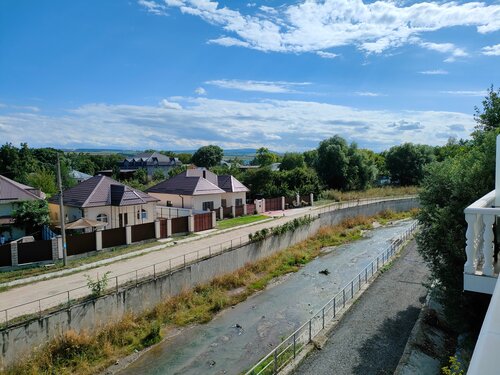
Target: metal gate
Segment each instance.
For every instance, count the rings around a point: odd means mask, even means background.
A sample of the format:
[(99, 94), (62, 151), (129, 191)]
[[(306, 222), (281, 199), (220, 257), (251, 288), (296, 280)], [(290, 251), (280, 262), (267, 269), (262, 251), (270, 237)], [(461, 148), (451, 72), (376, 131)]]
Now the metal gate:
[(197, 232), (206, 230), (211, 229), (213, 228), (212, 221), (212, 213), (207, 213), (203, 214), (198, 214), (194, 215), (194, 231)]

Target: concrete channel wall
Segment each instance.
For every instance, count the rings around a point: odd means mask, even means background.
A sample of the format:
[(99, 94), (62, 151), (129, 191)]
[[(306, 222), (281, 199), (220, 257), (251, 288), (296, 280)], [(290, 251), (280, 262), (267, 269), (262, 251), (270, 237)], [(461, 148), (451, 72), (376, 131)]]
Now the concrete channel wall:
[(371, 216), (385, 210), (406, 211), (419, 206), (419, 201), (415, 198), (374, 203), (322, 213), (318, 219), (309, 224), (279, 236), (272, 236), (260, 242), (248, 244), (187, 266), (169, 274), (159, 276), (154, 280), (149, 279), (96, 299), (85, 301), (67, 308), (63, 307), (59, 310), (16, 326), (9, 327), (1, 331), (1, 344), (2, 354), (0, 368), (14, 363), (36, 347), (43, 344), (69, 329), (77, 331), (85, 330), (91, 331), (103, 325), (118, 321), (127, 313), (141, 313), (153, 307), (166, 298), (211, 280), (217, 276), (234, 271), (248, 263), (261, 259), (306, 239), (314, 234), (322, 227), (336, 225), (344, 219), (362, 215)]

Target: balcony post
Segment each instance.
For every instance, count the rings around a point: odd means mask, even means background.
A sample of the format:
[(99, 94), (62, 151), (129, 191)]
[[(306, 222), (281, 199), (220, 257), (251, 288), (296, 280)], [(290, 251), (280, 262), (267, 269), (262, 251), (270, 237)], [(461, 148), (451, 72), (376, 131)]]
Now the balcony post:
[(484, 257), (483, 274), (487, 276), (493, 276), (494, 272), (493, 263), (493, 252), (494, 248), (493, 241), (494, 236), (493, 231), (493, 224), (495, 220), (495, 215), (483, 215), (484, 228), (483, 241), (483, 253)]
[(475, 241), (477, 237), (476, 234), (477, 234), (475, 230), (477, 226), (477, 215), (475, 214), (466, 213), (465, 218), (467, 223), (466, 240), (466, 254), (467, 258), (466, 262), (464, 266), (464, 273), (474, 274), (475, 270), (475, 261), (476, 245)]

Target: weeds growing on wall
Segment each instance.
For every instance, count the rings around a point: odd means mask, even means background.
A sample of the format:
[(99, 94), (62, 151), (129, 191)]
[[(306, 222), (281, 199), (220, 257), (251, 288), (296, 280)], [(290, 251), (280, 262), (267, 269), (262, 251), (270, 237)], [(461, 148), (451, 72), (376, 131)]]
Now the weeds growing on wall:
[(258, 242), (263, 240), (272, 235), (280, 235), (288, 232), (293, 231), (298, 228), (309, 224), (317, 218), (312, 217), (309, 215), (302, 217), (293, 219), (293, 220), (281, 225), (274, 227), (270, 230), (265, 228), (254, 233), (249, 234), (249, 238), (250, 242)]
[[(68, 331), (35, 351), (29, 357), (25, 357), (16, 365), (4, 371), (7, 374), (80, 374), (84, 375), (98, 373), (114, 363), (118, 359), (159, 342), (164, 332), (169, 327), (208, 322), (220, 311), (244, 300), (255, 292), (264, 289), (273, 278), (296, 271), (319, 255), (322, 248), (346, 243), (361, 238), (363, 229), (369, 229), (375, 220), (380, 221), (380, 217), (362, 217), (347, 219), (335, 226), (322, 228), (308, 239), (263, 259), (245, 266), (233, 272), (214, 278), (212, 281), (183, 292), (160, 303), (150, 311), (137, 315), (128, 314), (118, 322), (110, 324), (98, 329), (94, 333)], [(390, 214), (389, 210), (383, 214), (387, 219)], [(393, 214), (398, 218), (402, 218), (402, 214)]]

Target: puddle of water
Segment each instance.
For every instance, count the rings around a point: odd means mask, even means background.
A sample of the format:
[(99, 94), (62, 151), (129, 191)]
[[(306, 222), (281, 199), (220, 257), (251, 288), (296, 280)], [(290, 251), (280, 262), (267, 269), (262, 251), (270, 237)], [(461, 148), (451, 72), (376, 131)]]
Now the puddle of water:
[[(390, 240), (398, 236), (411, 226), (411, 222), (405, 221), (388, 227), (376, 229), (365, 233), (365, 238), (355, 242), (337, 247), (309, 263), (296, 273), (290, 275), (285, 281), (274, 286), (221, 313), (209, 323), (188, 328), (178, 335), (154, 347), (135, 362), (118, 374), (122, 375), (143, 374), (147, 375), (180, 374), (238, 374), (248, 369), (309, 318), (319, 308), (374, 259), (382, 251), (390, 245)], [(325, 268), (331, 272), (327, 275), (319, 274)]]

